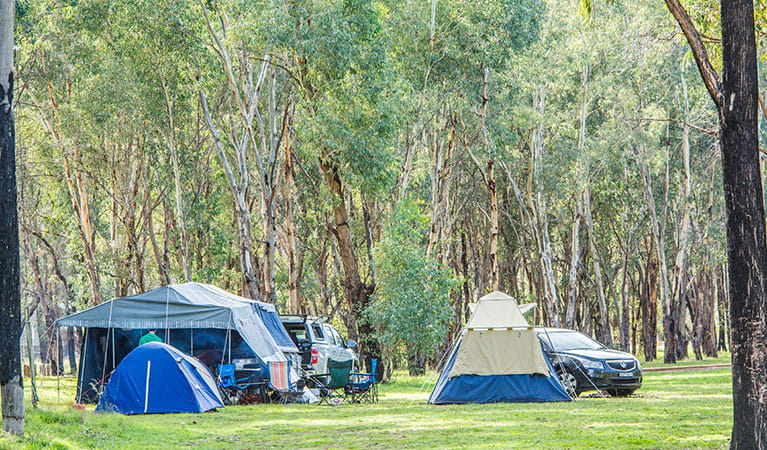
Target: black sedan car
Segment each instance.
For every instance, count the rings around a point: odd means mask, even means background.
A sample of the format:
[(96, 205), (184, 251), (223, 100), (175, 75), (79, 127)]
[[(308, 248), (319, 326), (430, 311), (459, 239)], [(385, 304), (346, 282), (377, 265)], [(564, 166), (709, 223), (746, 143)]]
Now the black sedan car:
[(631, 354), (610, 349), (591, 338), (575, 330), (552, 328), (537, 328), (537, 335), (545, 351), (568, 393), (573, 397), (577, 397), (581, 392), (593, 390), (605, 391), (614, 396), (626, 396), (631, 394), (642, 386), (642, 369), (638, 360)]

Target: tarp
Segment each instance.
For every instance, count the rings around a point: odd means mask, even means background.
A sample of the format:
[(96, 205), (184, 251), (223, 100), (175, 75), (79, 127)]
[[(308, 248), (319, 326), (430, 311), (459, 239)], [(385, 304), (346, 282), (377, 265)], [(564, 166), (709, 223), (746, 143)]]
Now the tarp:
[[(250, 300), (227, 292), (217, 287), (202, 283), (190, 282), (182, 284), (165, 286), (140, 294), (114, 299), (84, 311), (57, 320), (58, 326), (78, 326), (91, 328), (146, 329), (228, 329), (237, 330), (243, 338), (264, 361), (286, 360), (282, 352), (299, 352), (280, 323), (275, 305)], [(269, 327), (265, 323), (263, 317), (269, 318)]]
[(86, 328), (81, 353), (78, 386), (78, 401), (95, 401), (98, 392), (94, 389), (137, 344), (139, 339), (147, 330), (155, 329), (163, 341), (204, 360), (222, 359), (251, 359), (251, 363), (265, 365), (270, 361), (287, 361), (286, 352), (298, 354), (298, 350), (282, 325), (274, 305), (255, 301), (238, 296), (211, 285), (191, 282), (177, 285), (169, 285), (136, 295), (114, 299), (89, 309), (57, 320), (58, 326), (78, 326)]
[(527, 323), (516, 301), (507, 295), (499, 292), (494, 292), (483, 297), (472, 308), (472, 314), (439, 377), (438, 381), (429, 398), (429, 404), (459, 403), (522, 402), (571, 401), (545, 355), (532, 327)]
[(213, 377), (207, 368), (197, 360), (166, 344), (157, 342), (152, 342), (140, 346), (135, 349), (122, 360), (113, 373), (99, 401), (96, 411), (114, 412), (125, 414), (169, 413), (199, 413), (224, 406)]

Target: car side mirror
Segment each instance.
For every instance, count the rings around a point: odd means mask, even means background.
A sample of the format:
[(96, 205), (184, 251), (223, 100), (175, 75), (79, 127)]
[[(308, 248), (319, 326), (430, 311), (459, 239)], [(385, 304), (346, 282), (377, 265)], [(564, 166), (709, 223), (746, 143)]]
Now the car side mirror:
[(346, 345), (347, 348), (351, 349), (355, 349), (357, 348), (357, 344), (356, 341), (352, 340), (347, 340)]

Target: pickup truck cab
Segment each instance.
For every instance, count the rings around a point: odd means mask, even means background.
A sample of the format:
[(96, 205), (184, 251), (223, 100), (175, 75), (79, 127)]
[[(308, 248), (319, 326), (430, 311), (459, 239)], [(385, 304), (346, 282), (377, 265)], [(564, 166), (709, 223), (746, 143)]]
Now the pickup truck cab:
[(301, 354), (301, 369), (308, 374), (318, 374), (327, 373), (327, 361), (331, 359), (341, 361), (352, 359), (357, 366), (356, 343), (352, 341), (344, 341), (336, 328), (326, 322), (326, 317), (312, 317), (300, 315), (286, 315), (280, 317), (285, 328)]

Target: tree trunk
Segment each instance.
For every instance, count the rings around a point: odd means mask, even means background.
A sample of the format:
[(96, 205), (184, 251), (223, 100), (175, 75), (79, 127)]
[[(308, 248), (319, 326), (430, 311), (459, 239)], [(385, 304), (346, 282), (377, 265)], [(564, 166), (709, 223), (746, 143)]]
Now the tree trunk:
[(576, 205), (573, 214), (573, 219), (571, 237), (570, 269), (568, 282), (566, 311), (565, 320), (565, 327), (573, 329), (575, 325), (575, 315), (577, 303), (577, 285), (578, 268), (580, 264), (580, 256), (581, 252), (580, 245), (580, 227), (582, 214), (581, 211), (582, 196), (578, 195), (576, 199)]
[[(324, 148), (319, 159), (319, 165), (323, 173), (328, 188), (333, 198), (333, 208), (335, 223), (332, 228), (332, 232), (336, 240), (344, 274), (344, 286), (351, 319), (357, 324), (357, 330), (350, 326), (348, 332), (350, 338), (359, 342), (360, 335), (368, 338), (375, 335), (375, 331), (363, 314), (367, 307), (375, 285), (363, 283), (361, 279), (350, 228), (348, 218), (344, 187), (337, 167), (331, 160)], [(373, 339), (366, 339), (361, 345), (361, 352), (364, 360), (369, 361), (372, 357), (380, 360), (381, 352), (380, 344)]]
[(284, 184), (283, 184), (285, 208), (285, 223), (288, 259), (288, 309), (291, 314), (299, 314), (301, 310), (299, 271), (297, 265), (297, 254), (295, 234), (295, 227), (293, 217), (292, 193), (293, 185), (292, 146), (290, 122), (286, 119), (283, 123), (284, 155)]
[[(431, 162), (430, 166), (431, 174), (431, 212), (429, 238), (426, 251), (427, 258), (434, 258), (438, 264), (443, 264), (445, 255), (442, 246), (445, 231), (449, 217), (449, 210), (450, 190), (452, 183), (452, 157), (455, 145), (456, 131), (456, 119), (452, 113), (450, 119), (442, 131), (433, 130), (426, 136), (430, 136)], [(449, 136), (446, 143), (441, 142), (440, 134), (449, 128)]]
[(591, 209), (590, 190), (587, 186), (583, 193), (583, 201), (586, 226), (588, 233), (589, 246), (596, 282), (597, 296), (599, 316), (599, 321), (597, 321), (596, 334), (604, 345), (609, 348), (613, 348), (613, 340), (610, 325), (608, 305), (605, 293), (605, 289), (600, 258), (597, 247), (596, 234), (593, 224)]
[(152, 204), (152, 192), (148, 175), (144, 179), (144, 203), (146, 206), (144, 212), (144, 219), (146, 226), (146, 232), (148, 235), (152, 248), (160, 278), (160, 282), (164, 285), (170, 285), (170, 274), (166, 262), (163, 258), (163, 254), (160, 249), (155, 234), (153, 216), (154, 206), (148, 206)]
[(724, 188), (727, 213), (728, 257), (732, 341), (734, 422), (731, 443), (732, 448), (764, 448), (767, 444), (767, 322), (767, 247), (765, 241), (765, 216), (759, 160), (757, 103), (758, 85), (753, 3), (749, 0), (730, 0), (721, 2), (723, 48), (723, 103), (719, 105)]
[(642, 324), (642, 337), (641, 341), (646, 361), (653, 361), (657, 356), (657, 299), (658, 273), (657, 254), (654, 248), (654, 240), (650, 237), (647, 241), (647, 252), (646, 265), (644, 271), (640, 270), (640, 274), (643, 274), (640, 286), (640, 304)]
[(630, 341), (630, 325), (631, 313), (629, 303), (628, 260), (629, 256), (628, 253), (624, 253), (621, 270), (622, 276), (621, 293), (620, 320), (619, 325), (620, 351), (631, 352)]
[(29, 96), (39, 112), (44, 126), (61, 152), (61, 161), (70, 199), (83, 249), (83, 254), (91, 290), (91, 304), (95, 305), (103, 302), (99, 269), (95, 258), (96, 252), (95, 234), (92, 226), (88, 193), (83, 176), (80, 170), (72, 168), (71, 158), (74, 158), (75, 166), (83, 167), (82, 152), (79, 143), (75, 142), (71, 150), (60, 133), (57, 119), (59, 115), (58, 106), (51, 87), (49, 83), (50, 110), (52, 117), (50, 119), (40, 103), (33, 97), (32, 93), (28, 91)]
[[(649, 169), (646, 164), (640, 162), (640, 171), (649, 212), (650, 214), (652, 235), (654, 240), (653, 244), (656, 254), (656, 267), (658, 271), (658, 278), (660, 281), (660, 294), (663, 311), (664, 341), (667, 348), (676, 348), (676, 339), (677, 335), (675, 325), (673, 322), (672, 310), (669, 290), (668, 272), (666, 263), (664, 239), (663, 238), (665, 227), (659, 220), (656, 208), (653, 194)], [(672, 363), (676, 362), (676, 351), (670, 352), (666, 351), (664, 354), (664, 363)]]
[(0, 348), (0, 392), (2, 407), (3, 431), (20, 436), (24, 434), (24, 395), (21, 377), (20, 341), (22, 322), (20, 305), (21, 293), (20, 289), (19, 234), (15, 150), (15, 135), (13, 111), (13, 39), (15, 3), (13, 0), (0, 0), (0, 212), (0, 262)]
[(234, 146), (238, 156), (239, 181), (237, 180), (225, 152), (219, 135), (209, 111), (205, 95), (200, 91), (199, 93), (205, 117), (214, 140), (222, 166), (223, 166), (234, 202), (236, 218), (238, 226), (240, 250), (240, 263), (242, 275), (242, 285), (241, 290), (244, 296), (259, 300), (261, 300), (260, 279), (257, 261), (253, 249), (251, 220), (247, 197), (249, 182), (248, 168), (245, 164), (248, 146), (246, 138)]
[(728, 293), (727, 288), (728, 284), (727, 277), (727, 271), (725, 267), (721, 266), (716, 268), (716, 280), (717, 300), (719, 324), (719, 333), (717, 349), (723, 351), (728, 351), (729, 331), (729, 316), (728, 312), (729, 310)]
[(494, 159), (489, 159), (487, 166), (487, 177), (488, 195), (490, 202), (491, 217), (490, 247), (489, 255), (490, 261), (491, 281), (492, 291), (499, 291), (498, 246), (499, 228), (499, 216), (494, 167)]
[[(159, 75), (161, 80), (168, 119), (167, 140), (171, 153), (171, 158), (173, 171), (176, 212), (176, 220), (178, 228), (179, 238), (179, 245), (181, 252), (181, 268), (186, 282), (192, 281), (191, 266), (189, 260), (188, 240), (186, 228), (186, 223), (185, 212), (182, 194), (180, 164), (175, 136), (176, 131), (174, 124), (174, 108), (167, 83), (164, 74), (160, 68)], [(161, 275), (168, 280), (165, 284), (169, 284), (169, 277), (167, 273), (167, 269), (160, 266)], [(150, 226), (149, 231), (152, 234), (153, 248), (157, 248), (153, 235), (153, 231)], [(151, 211), (149, 214), (151, 221)]]
[[(686, 289), (688, 276), (687, 271), (687, 251), (690, 226), (690, 211), (693, 207), (690, 203), (692, 192), (692, 177), (690, 167), (689, 127), (683, 123), (682, 130), (682, 155), (684, 171), (683, 188), (680, 193), (679, 206), (682, 216), (680, 225), (677, 231), (676, 254), (674, 260), (674, 278), (671, 302), (671, 313), (674, 331), (676, 335), (673, 347), (668, 341), (665, 349), (666, 353), (674, 352), (673, 359), (675, 361), (686, 357), (685, 316), (685, 300), (688, 296)], [(685, 108), (685, 118), (687, 115), (687, 93), (685, 80), (682, 76), (682, 87), (684, 92)]]

